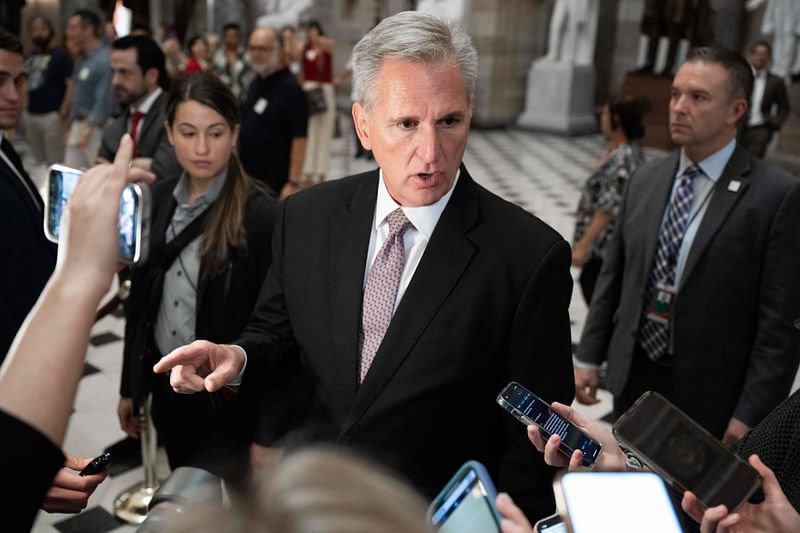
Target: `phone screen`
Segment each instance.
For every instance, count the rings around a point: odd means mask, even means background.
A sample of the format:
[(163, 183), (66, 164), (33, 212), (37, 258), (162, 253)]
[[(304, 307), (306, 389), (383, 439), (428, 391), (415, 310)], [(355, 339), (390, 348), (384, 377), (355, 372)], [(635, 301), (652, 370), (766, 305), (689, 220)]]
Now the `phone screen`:
[(585, 533), (603, 531), (618, 533), (639, 533), (643, 531), (650, 533), (682, 533), (682, 527), (674, 507), (667, 487), (659, 476), (651, 472), (571, 472), (563, 475), (559, 480), (560, 496), (564, 499), (558, 502), (566, 508), (560, 511), (566, 511), (573, 533)]
[(551, 410), (548, 404), (520, 385), (512, 382), (501, 392), (500, 397), (515, 410), (538, 426), (549, 435), (558, 435), (561, 439), (562, 447), (566, 448), (565, 452), (570, 454), (577, 449), (581, 450), (584, 456), (583, 462), (588, 465), (595, 462), (601, 450), (601, 445), (588, 437), (573, 425)]
[[(56, 165), (50, 171), (48, 198), (47, 229), (53, 238), (58, 241), (61, 228), (61, 219), (68, 201), (76, 187), (80, 176), (80, 172)], [(139, 233), (141, 210), (139, 205), (140, 196), (136, 194), (135, 185), (128, 185), (123, 191), (120, 201), (119, 230), (120, 239), (119, 243), (120, 253), (120, 258), (131, 263), (136, 257), (137, 240)]]
[(446, 533), (491, 533), (500, 531), (493, 510), (493, 503), (490, 495), (474, 468), (464, 470), (463, 475), (453, 486), (452, 490), (446, 495), (441, 505), (433, 511), (432, 518), (433, 525), (437, 527), (439, 532)]
[(646, 393), (614, 424), (614, 432), (617, 438), (651, 468), (677, 484), (679, 489), (689, 489), (707, 506), (725, 505), (733, 511), (752, 494), (760, 482), (757, 472), (748, 464), (723, 445), (694, 421), (657, 393)]
[(75, 189), (79, 180), (80, 174), (66, 171), (51, 169), (49, 188), (48, 219), (48, 227), (53, 237), (58, 238), (60, 234), (60, 222), (68, 201)]

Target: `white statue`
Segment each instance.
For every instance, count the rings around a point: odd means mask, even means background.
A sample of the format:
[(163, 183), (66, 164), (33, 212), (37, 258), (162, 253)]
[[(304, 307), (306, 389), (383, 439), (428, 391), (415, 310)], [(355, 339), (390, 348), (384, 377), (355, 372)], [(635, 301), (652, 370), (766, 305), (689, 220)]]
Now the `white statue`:
[(549, 30), (548, 52), (544, 58), (545, 61), (567, 62), (577, 65), (592, 65), (596, 37), (599, 0), (556, 0)]
[(772, 70), (776, 74), (787, 79), (794, 73), (800, 72), (800, 54), (797, 49), (800, 44), (800, 4), (797, 0), (748, 0), (746, 7), (749, 11), (754, 11), (767, 1), (767, 6), (764, 12), (761, 29), (762, 35), (773, 35), (773, 56), (774, 60)]

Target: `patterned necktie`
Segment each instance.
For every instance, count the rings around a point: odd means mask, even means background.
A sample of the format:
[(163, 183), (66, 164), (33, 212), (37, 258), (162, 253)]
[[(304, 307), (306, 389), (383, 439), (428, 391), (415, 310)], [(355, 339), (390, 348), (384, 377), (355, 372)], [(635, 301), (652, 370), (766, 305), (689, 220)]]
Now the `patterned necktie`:
[(648, 280), (643, 322), (640, 339), (641, 345), (650, 359), (656, 361), (665, 353), (669, 343), (669, 323), (664, 323), (649, 319), (646, 315), (656, 293), (656, 287), (658, 283), (674, 287), (675, 281), (678, 253), (689, 221), (693, 197), (693, 181), (695, 177), (703, 175), (703, 171), (695, 165), (685, 170), (681, 178), (674, 197), (670, 205), (667, 217), (660, 234), (653, 269)]
[(360, 343), (360, 366), (359, 383), (363, 382), (387, 330), (391, 320), (405, 259), (404, 240), (404, 233), (412, 225), (401, 209), (397, 208), (386, 217), (389, 227), (389, 234), (374, 261), (368, 276), (363, 298)]
[(133, 152), (135, 155), (136, 151), (137, 139), (138, 127), (140, 120), (144, 117), (145, 113), (138, 111), (134, 111), (131, 115), (131, 119), (130, 130), (129, 132), (132, 139), (134, 148)]

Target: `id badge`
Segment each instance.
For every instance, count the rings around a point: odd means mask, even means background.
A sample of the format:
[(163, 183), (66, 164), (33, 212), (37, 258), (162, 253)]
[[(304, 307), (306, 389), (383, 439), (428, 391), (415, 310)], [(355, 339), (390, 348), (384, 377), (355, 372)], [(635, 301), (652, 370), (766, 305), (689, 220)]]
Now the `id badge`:
[(265, 98), (261, 97), (256, 102), (253, 109), (254, 109), (255, 113), (259, 114), (260, 116), (265, 111), (268, 105), (268, 101)]
[(677, 290), (675, 286), (660, 282), (655, 285), (655, 292), (646, 316), (648, 320), (664, 324), (668, 324), (672, 315), (675, 301), (677, 297)]

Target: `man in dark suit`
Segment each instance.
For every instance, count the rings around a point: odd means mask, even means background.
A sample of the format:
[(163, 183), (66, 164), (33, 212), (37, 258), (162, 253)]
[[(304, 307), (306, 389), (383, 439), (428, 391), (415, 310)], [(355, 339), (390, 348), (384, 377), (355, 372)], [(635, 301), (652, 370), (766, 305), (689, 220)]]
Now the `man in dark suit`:
[(113, 42), (111, 54), (112, 84), (117, 99), (124, 108), (124, 112), (104, 126), (98, 157), (100, 161), (109, 162), (113, 160), (123, 134), (130, 133), (134, 139), (134, 165), (153, 172), (158, 179), (174, 177), (182, 173), (173, 148), (168, 141), (164, 125), (164, 116), (169, 78), (166, 72), (164, 55), (160, 48), (151, 38), (144, 36), (126, 36)]
[[(384, 20), (358, 43), (352, 56), (358, 97), (352, 112), (362, 144), (373, 152), (380, 169), (319, 185), (285, 200), (275, 230), (273, 263), (249, 324), (236, 346), (221, 346), (199, 341), (171, 352), (154, 367), (160, 373), (172, 367), (171, 382), (177, 392), (213, 391), (242, 377), (240, 395), (263, 388), (266, 377), (276, 375), (287, 361), (299, 362), (299, 378), (309, 386), (309, 417), (334, 430), (333, 440), (372, 455), (414, 482), (427, 496), (433, 496), (464, 461), (475, 458), (486, 465), (500, 489), (510, 491), (532, 518), (552, 511), (552, 472), (529, 450), (524, 428), (495, 404), (497, 393), (511, 380), (517, 380), (547, 400), (573, 400), (568, 307), (571, 291), (569, 246), (542, 221), (476, 185), (462, 163), (472, 111), (477, 55), (466, 32), (423, 13), (404, 12)], [(275, 394), (275, 413), (288, 412), (292, 407)], [(211, 373), (201, 378), (196, 369), (207, 366)]]
[(768, 72), (772, 58), (772, 51), (770, 43), (762, 40), (756, 42), (751, 46), (749, 61), (754, 71), (754, 83), (749, 114), (743, 125), (741, 138), (749, 151), (758, 158), (763, 158), (774, 133), (779, 130), (781, 126), (788, 116), (790, 109), (789, 100), (784, 79)]
[(16, 127), (22, 101), (21, 94), (25, 79), (23, 48), (15, 36), (2, 32), (0, 36), (0, 364), (5, 357), (17, 331), (37, 299), (54, 269), (56, 256), (56, 246), (45, 238), (43, 229), (44, 207), (42, 199), (36, 187), (26, 172), (13, 146), (3, 134), (2, 130), (12, 130)]
[(580, 402), (594, 403), (600, 363), (608, 361), (607, 388), (614, 394), (616, 414), (623, 412), (647, 389), (661, 392), (716, 436), (729, 443), (738, 439), (787, 396), (798, 365), (800, 338), (791, 323), (800, 311), (800, 180), (754, 159), (735, 143), (737, 124), (747, 113), (747, 99), (752, 87), (752, 71), (742, 56), (726, 50), (701, 48), (692, 50), (673, 81), (670, 115), (671, 137), (682, 150), (643, 166), (631, 177), (624, 198), (617, 231), (608, 249), (577, 354), (576, 391)]

